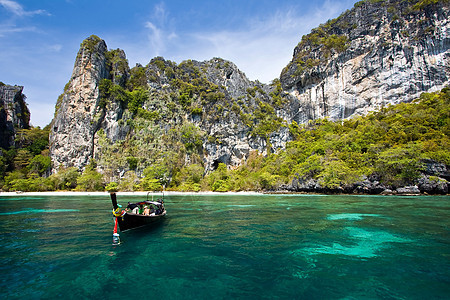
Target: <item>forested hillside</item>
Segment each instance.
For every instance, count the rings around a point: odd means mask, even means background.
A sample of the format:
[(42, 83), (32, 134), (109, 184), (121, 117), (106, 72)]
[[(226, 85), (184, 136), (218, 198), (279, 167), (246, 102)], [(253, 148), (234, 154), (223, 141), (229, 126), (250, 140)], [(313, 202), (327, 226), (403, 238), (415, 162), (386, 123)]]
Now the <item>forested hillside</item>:
[(342, 121), (316, 120), (301, 126), (294, 122), (289, 125), (289, 131), (293, 138), (287, 145), (285, 150), (265, 156), (256, 151), (252, 153), (243, 165), (233, 170), (228, 170), (225, 164), (219, 164), (215, 171), (205, 176), (203, 166), (199, 163), (194, 163), (180, 169), (172, 179), (168, 181), (168, 165), (155, 163), (145, 169), (141, 179), (132, 171), (111, 185), (109, 178), (96, 171), (96, 163), (93, 159), (83, 173), (72, 167), (45, 178), (50, 169), (50, 160), (48, 156), (48, 127), (42, 130), (38, 128), (24, 129), (19, 132), (16, 139), (17, 148), (7, 150), (2, 158), (2, 189), (8, 191), (85, 190), (104, 190), (107, 185), (123, 191), (160, 189), (165, 184), (169, 190), (190, 191), (210, 190), (215, 191), (278, 191), (283, 190), (313, 192), (377, 193), (388, 192), (395, 192), (397, 188), (408, 186), (416, 186), (417, 191), (428, 193), (447, 193), (450, 176), (447, 167), (450, 162), (450, 89), (446, 88), (437, 93), (425, 93), (418, 99), (412, 102), (389, 106), (365, 116)]
[(294, 141), (288, 143), (286, 149), (277, 154), (254, 160), (258, 163), (247, 162), (254, 172), (245, 173), (246, 167), (241, 168), (245, 175), (258, 174), (261, 188), (278, 190), (284, 183), (288, 189), (300, 191), (357, 192), (379, 193), (390, 189), (394, 191), (399, 187), (415, 185), (423, 192), (433, 192), (446, 193), (449, 176), (447, 167), (450, 162), (449, 141), (450, 127), (450, 88), (445, 88), (439, 93), (424, 93), (419, 99), (408, 104), (404, 103), (385, 107), (378, 111), (365, 116), (342, 121), (331, 122), (326, 119), (316, 120), (300, 126), (294, 122), (289, 127), (291, 133), (294, 137)]

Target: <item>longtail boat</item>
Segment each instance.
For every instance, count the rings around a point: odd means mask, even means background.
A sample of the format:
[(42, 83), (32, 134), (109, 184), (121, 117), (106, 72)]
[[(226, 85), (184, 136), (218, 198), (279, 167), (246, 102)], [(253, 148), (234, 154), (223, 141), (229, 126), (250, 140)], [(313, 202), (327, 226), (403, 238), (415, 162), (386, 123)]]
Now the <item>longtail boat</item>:
[(164, 192), (161, 197), (155, 201), (149, 200), (149, 194), (147, 194), (147, 200), (134, 203), (128, 202), (127, 210), (123, 210), (117, 202), (116, 193), (111, 193), (110, 195), (113, 207), (113, 211), (112, 212), (115, 218), (115, 226), (114, 233), (117, 234), (117, 224), (121, 232), (145, 226), (154, 224), (162, 220), (166, 215), (166, 211), (164, 205)]

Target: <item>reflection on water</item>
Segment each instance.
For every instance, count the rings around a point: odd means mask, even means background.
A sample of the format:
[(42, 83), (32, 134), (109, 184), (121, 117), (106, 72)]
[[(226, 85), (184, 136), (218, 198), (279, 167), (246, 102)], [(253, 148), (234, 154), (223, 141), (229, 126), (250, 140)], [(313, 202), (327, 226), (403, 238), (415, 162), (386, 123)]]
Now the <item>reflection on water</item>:
[(22, 210), (6, 212), (1, 212), (0, 215), (7, 215), (22, 214), (41, 213), (45, 213), (64, 212), (70, 212), (77, 211), (79, 210), (69, 209), (39, 209), (27, 208), (23, 210)]
[[(391, 197), (299, 195), (225, 196), (187, 196), (170, 196), (165, 199), (168, 216), (164, 222), (153, 228), (143, 228), (120, 234), (121, 245), (111, 245), (114, 223), (111, 214), (111, 205), (107, 197), (26, 197), (14, 198), (0, 197), (0, 270), (2, 277), (0, 284), (2, 298), (121, 298), (142, 297), (156, 291), (159, 299), (249, 298), (333, 298), (399, 298), (403, 299), (444, 298), (449, 294), (450, 278), (450, 197)], [(119, 192), (118, 201), (123, 204), (138, 198), (122, 197)]]
[(390, 243), (400, 243), (411, 242), (411, 240), (396, 236), (384, 231), (378, 230), (379, 231), (368, 230), (352, 227), (348, 227), (344, 229), (343, 236), (346, 239), (341, 242), (334, 242), (330, 245), (318, 245), (312, 248), (306, 248), (294, 251), (293, 252), (294, 255), (304, 254), (308, 255), (321, 254), (329, 254), (355, 256), (362, 258), (368, 258), (375, 257), (387, 248), (394, 246)]
[(343, 213), (339, 214), (331, 214), (327, 216), (327, 219), (330, 220), (361, 220), (365, 217), (380, 217), (380, 215), (374, 214), (370, 214), (352, 213)]
[[(381, 254), (383, 250), (392, 246), (394, 246), (390, 243), (407, 243), (412, 242), (412, 240), (392, 234), (385, 230), (375, 229), (367, 229), (353, 226), (351, 227), (343, 227), (337, 235), (340, 237), (326, 244), (318, 244), (312, 247), (303, 248), (292, 251), (292, 255), (307, 255), (328, 254), (354, 256), (362, 258), (371, 258)], [(344, 220), (347, 221), (360, 221), (366, 218), (386, 218), (383, 216), (378, 214), (350, 213), (342, 213), (340, 214), (329, 214), (326, 218), (327, 220), (336, 221)]]

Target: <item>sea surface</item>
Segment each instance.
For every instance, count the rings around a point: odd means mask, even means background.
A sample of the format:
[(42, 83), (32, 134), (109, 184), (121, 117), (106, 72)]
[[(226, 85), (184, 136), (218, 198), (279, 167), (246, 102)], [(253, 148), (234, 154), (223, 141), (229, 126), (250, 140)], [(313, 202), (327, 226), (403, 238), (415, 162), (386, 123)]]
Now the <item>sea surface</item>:
[[(370, 196), (272, 195), (182, 195), (165, 197), (167, 218), (156, 227), (132, 230), (120, 234), (121, 244), (114, 246), (112, 236), (114, 224), (111, 212), (111, 203), (108, 196), (24, 196), (4, 197), (0, 196), (0, 299), (266, 299), (450, 299), (450, 196), (423, 196), (416, 197)], [(124, 204), (130, 201), (138, 201), (146, 197), (122, 196), (118, 193), (118, 202)]]

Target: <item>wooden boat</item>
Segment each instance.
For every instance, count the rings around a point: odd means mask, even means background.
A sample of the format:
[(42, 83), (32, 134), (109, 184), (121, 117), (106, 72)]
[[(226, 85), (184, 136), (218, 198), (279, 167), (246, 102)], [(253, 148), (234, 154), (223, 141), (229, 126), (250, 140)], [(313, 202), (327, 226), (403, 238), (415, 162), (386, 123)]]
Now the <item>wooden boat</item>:
[(148, 199), (149, 194), (147, 194), (147, 200), (134, 203), (129, 202), (127, 207), (137, 205), (142, 213), (142, 207), (147, 206), (150, 211), (150, 214), (143, 214), (138, 212), (134, 213), (128, 210), (122, 210), (120, 205), (118, 205), (115, 192), (110, 194), (113, 207), (113, 214), (116, 219), (116, 223), (115, 232), (117, 235), (117, 223), (119, 227), (121, 232), (157, 223), (163, 219), (166, 215), (166, 211), (164, 207), (164, 194), (157, 201), (152, 201)]

